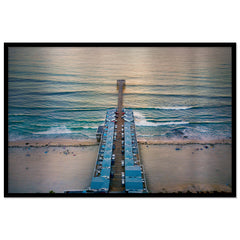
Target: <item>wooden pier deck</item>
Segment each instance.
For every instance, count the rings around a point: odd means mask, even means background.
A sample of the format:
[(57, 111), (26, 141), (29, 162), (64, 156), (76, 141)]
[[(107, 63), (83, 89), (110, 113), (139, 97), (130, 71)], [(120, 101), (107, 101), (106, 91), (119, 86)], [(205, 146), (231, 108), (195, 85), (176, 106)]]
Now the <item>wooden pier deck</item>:
[(123, 90), (125, 86), (125, 80), (119, 80), (117, 81), (118, 95), (118, 106), (117, 131), (116, 140), (114, 141), (115, 147), (114, 151), (113, 149), (113, 154), (115, 154), (115, 162), (113, 166), (112, 164), (112, 170), (115, 176), (111, 179), (110, 184), (110, 188), (109, 192), (122, 192), (126, 189), (122, 185), (122, 172), (124, 172), (124, 167), (122, 167), (122, 160), (124, 160), (124, 154), (122, 154), (122, 125), (124, 125), (124, 119), (122, 118), (123, 114), (122, 115), (123, 101)]

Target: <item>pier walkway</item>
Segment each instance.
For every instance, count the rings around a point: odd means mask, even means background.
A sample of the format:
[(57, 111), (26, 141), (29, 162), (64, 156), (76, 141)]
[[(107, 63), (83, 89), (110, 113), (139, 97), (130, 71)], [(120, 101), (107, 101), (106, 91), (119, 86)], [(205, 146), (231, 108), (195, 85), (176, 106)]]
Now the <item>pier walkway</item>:
[(122, 166), (122, 159), (124, 162), (124, 156), (122, 153), (122, 126), (124, 126), (123, 111), (122, 112), (123, 104), (123, 90), (125, 86), (125, 80), (119, 80), (117, 81), (118, 95), (117, 121), (115, 124), (116, 132), (115, 149), (113, 150), (113, 154), (115, 154), (115, 161), (113, 165), (112, 164), (112, 169), (114, 176), (111, 180), (110, 185), (110, 192), (120, 192), (124, 191), (124, 187), (122, 183), (122, 172), (124, 172), (124, 166)]

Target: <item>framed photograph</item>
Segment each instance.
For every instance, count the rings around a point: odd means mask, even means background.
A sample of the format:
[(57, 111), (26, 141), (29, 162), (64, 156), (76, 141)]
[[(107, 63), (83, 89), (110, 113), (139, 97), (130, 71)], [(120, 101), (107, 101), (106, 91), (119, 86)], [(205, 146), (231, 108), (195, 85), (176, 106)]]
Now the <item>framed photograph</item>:
[(5, 197), (236, 197), (236, 43), (4, 43), (5, 131), (4, 190)]

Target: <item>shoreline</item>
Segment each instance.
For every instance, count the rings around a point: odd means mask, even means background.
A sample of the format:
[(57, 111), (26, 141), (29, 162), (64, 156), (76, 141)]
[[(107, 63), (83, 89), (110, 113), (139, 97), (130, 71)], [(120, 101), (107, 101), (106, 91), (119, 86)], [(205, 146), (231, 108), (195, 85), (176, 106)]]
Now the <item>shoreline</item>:
[(99, 144), (96, 139), (36, 139), (32, 140), (23, 140), (9, 141), (8, 143), (8, 147), (64, 147), (91, 146), (99, 145)]
[(230, 139), (217, 139), (207, 140), (187, 139), (149, 139), (139, 138), (138, 141), (139, 144), (146, 145), (179, 145), (196, 144), (227, 144), (231, 145), (232, 144), (232, 140)]
[[(98, 143), (96, 139), (32, 139), (28, 140), (23, 140), (9, 141), (8, 143), (8, 147), (65, 147), (90, 146), (94, 146), (99, 145), (99, 141)], [(210, 144), (208, 145), (217, 144), (226, 144), (231, 145), (233, 140), (229, 139), (219, 139), (207, 140), (185, 139), (154, 139), (138, 138), (138, 144), (141, 145), (178, 145), (199, 144)]]

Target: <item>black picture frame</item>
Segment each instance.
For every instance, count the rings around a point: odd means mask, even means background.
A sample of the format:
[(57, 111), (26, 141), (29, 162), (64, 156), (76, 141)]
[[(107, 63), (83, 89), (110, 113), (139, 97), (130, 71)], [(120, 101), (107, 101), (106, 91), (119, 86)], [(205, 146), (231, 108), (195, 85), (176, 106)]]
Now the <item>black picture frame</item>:
[[(121, 42), (117, 43), (51, 43), (18, 43), (10, 42), (8, 43), (4, 43), (4, 197), (74, 197), (236, 197), (236, 127), (236, 43), (227, 42), (213, 43), (143, 43), (125, 43)], [(154, 193), (132, 194), (121, 193), (107, 194), (103, 193), (85, 194), (76, 193), (72, 194), (57, 193), (53, 194), (49, 193), (9, 193), (8, 188), (8, 118), (8, 48), (12, 47), (230, 47), (232, 50), (232, 193), (223, 193), (219, 192), (209, 193), (202, 193), (196, 194), (188, 192), (189, 193)]]

